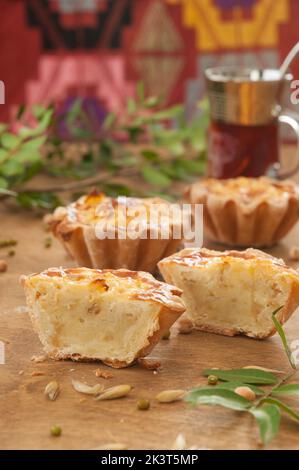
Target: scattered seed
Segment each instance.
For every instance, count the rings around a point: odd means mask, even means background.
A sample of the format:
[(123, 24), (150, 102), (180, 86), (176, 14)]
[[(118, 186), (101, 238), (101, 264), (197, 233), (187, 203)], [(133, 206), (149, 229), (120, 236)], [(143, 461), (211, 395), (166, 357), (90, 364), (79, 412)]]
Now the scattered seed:
[(15, 308), (15, 313), (18, 314), (27, 314), (28, 312), (27, 306), (20, 306)]
[(6, 272), (7, 270), (7, 266), (8, 268), (7, 262), (4, 260), (0, 260), (0, 272)]
[(140, 410), (148, 410), (150, 407), (150, 401), (147, 399), (140, 399), (139, 401), (138, 399), (137, 405), (137, 409)]
[(19, 373), (19, 375), (23, 375), (24, 374), (24, 370), (20, 370)]
[(217, 385), (218, 381), (218, 377), (214, 375), (210, 375), (209, 377), (208, 375), (208, 385)]
[(107, 379), (110, 379), (114, 377), (115, 376), (111, 373), (110, 372), (104, 371), (100, 369), (96, 369), (95, 372), (96, 377)]
[(42, 376), (46, 375), (44, 372), (40, 371), (33, 371), (31, 374), (32, 377)]
[(62, 431), (61, 427), (56, 425), (52, 426), (50, 431), (52, 436), (57, 437), (59, 437), (61, 435)]
[(264, 371), (269, 372), (280, 374), (284, 374), (284, 372), (279, 370), (267, 368), (259, 366), (251, 365), (247, 366), (244, 366), (243, 369), (256, 369)]
[(128, 395), (132, 388), (130, 385), (119, 385), (106, 389), (105, 391), (95, 398), (98, 401), (115, 399), (122, 398)]
[(77, 392), (89, 395), (97, 395), (102, 392), (103, 392), (104, 388), (105, 387), (101, 384), (97, 384), (93, 386), (90, 386), (84, 383), (77, 380), (73, 380), (72, 378), (72, 383), (73, 387)]
[(193, 324), (191, 320), (187, 318), (183, 318), (179, 321), (178, 326), (178, 330), (179, 334), (190, 334), (193, 330)]
[(256, 395), (254, 391), (248, 387), (244, 386), (239, 386), (241, 387), (238, 387), (234, 390), (236, 394), (240, 395), (241, 396), (249, 401), (253, 401), (256, 399)]
[(171, 337), (170, 336), (171, 333), (169, 329), (168, 331), (166, 331), (162, 337), (163, 340), (167, 340)]
[(186, 392), (183, 390), (166, 390), (161, 392), (156, 396), (156, 400), (157, 400), (161, 403), (171, 403), (177, 401), (182, 400)]
[(32, 356), (30, 360), (33, 362), (38, 363), (46, 362), (44, 361), (48, 358), (44, 355), (41, 355), (37, 356), (33, 355), (35, 356)]
[(176, 438), (172, 446), (172, 450), (186, 450), (187, 448), (186, 440), (184, 435), (181, 432)]
[(159, 360), (143, 358), (139, 358), (138, 361), (139, 365), (148, 370), (156, 370), (160, 368), (161, 368), (161, 363)]
[(51, 230), (51, 223), (53, 218), (52, 214), (46, 214), (43, 218), (43, 223), (45, 231), (48, 232)]
[(12, 249), (8, 251), (7, 255), (10, 257), (11, 257), (15, 256), (15, 252), (16, 253), (14, 249)]
[(44, 241), (44, 247), (46, 248), (50, 248), (52, 245), (52, 239), (51, 237), (47, 237)]
[(174, 450), (211, 450), (210, 448), (202, 447), (195, 445), (188, 446), (186, 442), (186, 440), (184, 434), (180, 433), (176, 438), (174, 442), (171, 447), (173, 451)]
[(13, 246), (17, 245), (17, 241), (13, 239), (2, 239), (4, 240), (0, 240), (0, 248), (10, 247)]
[(127, 450), (128, 448), (129, 447), (125, 444), (119, 443), (107, 443), (109, 444), (105, 444), (93, 449), (94, 450)]
[(47, 396), (49, 400), (54, 401), (58, 396), (60, 391), (58, 382), (54, 381), (50, 381), (46, 386), (44, 392), (46, 396)]

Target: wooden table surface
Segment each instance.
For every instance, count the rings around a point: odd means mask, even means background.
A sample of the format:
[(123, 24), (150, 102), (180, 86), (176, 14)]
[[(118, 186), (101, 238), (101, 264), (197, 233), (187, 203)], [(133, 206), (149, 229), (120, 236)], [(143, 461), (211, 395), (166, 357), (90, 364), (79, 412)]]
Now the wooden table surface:
[[(151, 356), (160, 359), (163, 369), (157, 374), (137, 366), (117, 371), (98, 364), (48, 361), (36, 364), (30, 360), (32, 356), (41, 354), (42, 350), (37, 336), (33, 333), (30, 321), (26, 312), (23, 291), (18, 281), (20, 275), (42, 270), (50, 266), (64, 265), (69, 266), (75, 265), (55, 240), (49, 249), (44, 247), (44, 241), (47, 236), (42, 226), (41, 219), (24, 211), (10, 210), (4, 205), (0, 208), (1, 226), (0, 238), (17, 238), (16, 256), (8, 259), (8, 272), (0, 274), (0, 340), (5, 343), (6, 360), (4, 365), (0, 365), (0, 449), (92, 449), (111, 443), (122, 444), (131, 449), (170, 449), (177, 435), (183, 432), (188, 445), (214, 449), (258, 449), (258, 429), (252, 417), (218, 407), (200, 407), (194, 410), (184, 403), (158, 404), (153, 398), (159, 391), (177, 388), (185, 389), (207, 381), (201, 377), (201, 370), (207, 367), (232, 368), (256, 365), (287, 371), (288, 365), (278, 335), (264, 342), (241, 337), (232, 338), (193, 331), (192, 335), (177, 335), (173, 333), (170, 340), (164, 340), (154, 350)], [(106, 386), (128, 383), (135, 387), (126, 399), (111, 401), (95, 402), (92, 398), (79, 394), (72, 387), (70, 378), (76, 378), (90, 384), (104, 382)], [(280, 434), (268, 448), (279, 449), (299, 449), (299, 425), (287, 418), (283, 418)], [(299, 223), (281, 244), (271, 249), (270, 253), (287, 259), (289, 246), (299, 244)], [(43, 394), (44, 386), (54, 378), (60, 382), (61, 392), (56, 401), (50, 403)], [(286, 329), (289, 340), (299, 340), (299, 312), (288, 321)], [(151, 408), (147, 411), (137, 411), (135, 402), (140, 398), (151, 398)], [(113, 378), (109, 380), (96, 378), (94, 372), (97, 367), (113, 373)], [(58, 438), (50, 437), (50, 427), (55, 424), (61, 425), (62, 435)], [(36, 371), (43, 372), (42, 376), (31, 376)], [(7, 252), (2, 249), (0, 258)], [(290, 402), (296, 405), (296, 399)]]

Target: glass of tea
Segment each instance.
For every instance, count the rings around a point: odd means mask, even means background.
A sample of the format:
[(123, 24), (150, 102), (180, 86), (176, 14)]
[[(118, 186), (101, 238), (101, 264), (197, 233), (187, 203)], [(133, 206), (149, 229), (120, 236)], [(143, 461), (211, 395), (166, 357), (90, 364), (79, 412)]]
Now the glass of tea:
[[(239, 67), (224, 66), (207, 69), (205, 73), (207, 89), (211, 112), (211, 120), (208, 135), (208, 176), (216, 178), (230, 178), (243, 175), (254, 177), (266, 175), (282, 179), (295, 173), (299, 168), (299, 124), (289, 112), (282, 112), (282, 101), (287, 88), (293, 78), (290, 73), (281, 78), (279, 70), (269, 69), (264, 70)], [(291, 169), (284, 171), (280, 162), (280, 135), (279, 128), (281, 122), (291, 126), (297, 137), (296, 161)]]

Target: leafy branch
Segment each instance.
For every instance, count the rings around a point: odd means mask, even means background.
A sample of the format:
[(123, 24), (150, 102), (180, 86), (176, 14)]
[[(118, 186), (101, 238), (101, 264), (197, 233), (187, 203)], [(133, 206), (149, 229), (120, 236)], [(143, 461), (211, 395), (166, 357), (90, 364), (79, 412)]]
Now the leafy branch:
[[(200, 103), (201, 113), (191, 122), (186, 122), (183, 106), (177, 105), (163, 109), (160, 99), (154, 96), (145, 96), (144, 87), (140, 82), (136, 89), (136, 96), (128, 98), (125, 112), (120, 117), (113, 113), (109, 113), (102, 124), (99, 135), (95, 130), (93, 121), (86, 110), (82, 99), (76, 99), (70, 109), (62, 114), (57, 112), (53, 106), (45, 107), (37, 106), (27, 109), (22, 105), (18, 111), (13, 128), (9, 128), (6, 124), (0, 124), (0, 197), (13, 199), (24, 207), (38, 207), (50, 209), (60, 203), (58, 195), (63, 192), (85, 190), (90, 186), (97, 186), (108, 194), (142, 195), (143, 196), (167, 193), (169, 197), (175, 197), (174, 182), (185, 181), (203, 173), (205, 166), (205, 135), (208, 117), (207, 102)], [(34, 178), (42, 174), (55, 179), (55, 184), (36, 186)]]
[[(200, 404), (211, 405), (217, 405), (234, 410), (250, 413), (256, 420), (259, 427), (261, 441), (265, 445), (269, 443), (277, 434), (279, 431), (282, 413), (286, 414), (299, 423), (299, 413), (282, 400), (285, 396), (299, 395), (299, 384), (293, 383), (288, 383), (298, 372), (295, 362), (286, 338), (284, 330), (276, 315), (283, 308), (281, 307), (272, 313), (272, 320), (280, 337), (291, 368), (290, 372), (280, 379), (273, 373), (268, 370), (260, 368), (248, 368), (227, 370), (207, 369), (203, 371), (203, 375), (207, 377), (213, 377), (213, 381), (214, 385), (200, 387), (190, 390), (185, 399), (189, 403), (195, 406)], [(268, 391), (260, 388), (262, 386), (269, 386)]]

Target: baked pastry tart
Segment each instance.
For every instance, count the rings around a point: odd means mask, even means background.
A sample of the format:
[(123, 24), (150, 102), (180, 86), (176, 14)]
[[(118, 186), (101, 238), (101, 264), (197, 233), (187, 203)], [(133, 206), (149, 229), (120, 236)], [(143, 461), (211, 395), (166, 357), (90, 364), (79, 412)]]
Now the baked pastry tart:
[(299, 219), (299, 187), (294, 183), (290, 181), (279, 182), (265, 177), (253, 178), (240, 177), (226, 180), (208, 179), (197, 182), (190, 187), (186, 193), (187, 200), (192, 203), (199, 203), (204, 205), (204, 230), (207, 237), (214, 241), (232, 246), (257, 247), (270, 246), (276, 243), (285, 236)]
[(214, 251), (203, 248), (188, 248), (159, 262), (159, 268), (165, 280), (175, 285), (184, 291), (182, 298), (186, 306), (186, 313), (196, 328), (204, 331), (231, 336), (242, 334), (250, 337), (262, 339), (273, 335), (276, 331), (271, 317), (274, 310), (282, 306), (284, 307), (277, 314), (277, 318), (281, 323), (285, 323), (299, 305), (299, 274), (294, 270), (286, 266), (282, 260), (277, 259), (258, 250), (250, 249), (241, 252), (237, 251), (226, 251), (222, 252)]
[(164, 334), (185, 310), (183, 303), (180, 298), (182, 290), (156, 280), (149, 273), (124, 270), (101, 270), (85, 268), (51, 268), (43, 272), (22, 277), (28, 308), (33, 325), (47, 354), (53, 359), (72, 359), (78, 361), (99, 360), (113, 367), (118, 368), (129, 366), (138, 358), (146, 356)]
[[(89, 194), (81, 197), (75, 202), (66, 207), (59, 207), (47, 220), (54, 234), (62, 243), (79, 265), (94, 268), (103, 268), (115, 269), (122, 268), (145, 271), (154, 272), (159, 260), (177, 251), (182, 239), (174, 236), (176, 224), (180, 225), (173, 216), (169, 218), (171, 205), (168, 201), (158, 198), (130, 198), (124, 197), (114, 198), (108, 197), (101, 193), (94, 191)], [(168, 224), (165, 237), (161, 234)]]

